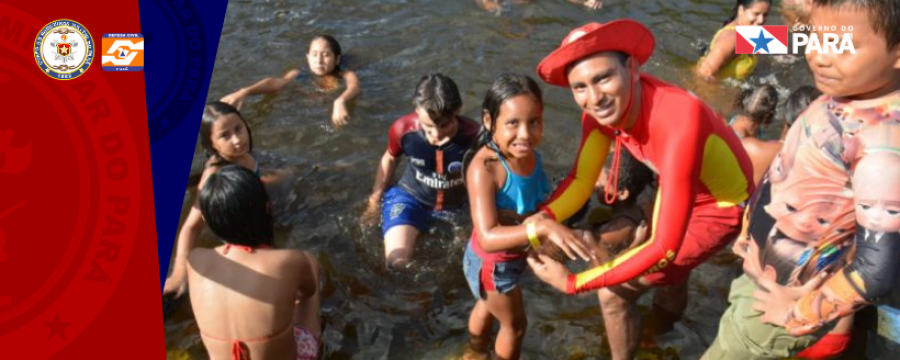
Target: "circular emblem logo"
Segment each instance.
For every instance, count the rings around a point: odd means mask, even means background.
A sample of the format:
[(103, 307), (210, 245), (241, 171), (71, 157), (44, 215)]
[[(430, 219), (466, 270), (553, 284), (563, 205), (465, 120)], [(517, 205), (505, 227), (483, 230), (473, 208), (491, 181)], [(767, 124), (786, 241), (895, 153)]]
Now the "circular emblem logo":
[(94, 54), (94, 42), (86, 28), (76, 21), (63, 19), (50, 22), (37, 35), (34, 46), (34, 54), (37, 64), (45, 74), (55, 79), (66, 80), (74, 79), (86, 72), (92, 61)]

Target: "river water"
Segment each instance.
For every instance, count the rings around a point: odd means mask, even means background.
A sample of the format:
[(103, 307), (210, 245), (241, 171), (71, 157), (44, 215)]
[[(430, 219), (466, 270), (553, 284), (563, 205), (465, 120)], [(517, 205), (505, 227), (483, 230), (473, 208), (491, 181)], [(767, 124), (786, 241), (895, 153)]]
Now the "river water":
[[(375, 168), (386, 147), (390, 122), (413, 110), (412, 93), (418, 78), (430, 71), (441, 71), (454, 79), (463, 93), (463, 114), (475, 118), (488, 85), (502, 72), (517, 71), (534, 76), (535, 65), (559, 44), (569, 30), (584, 23), (626, 17), (644, 22), (657, 37), (656, 53), (644, 69), (652, 75), (697, 91), (727, 115), (734, 92), (727, 87), (699, 88), (688, 76), (698, 57), (698, 46), (709, 41), (731, 11), (733, 0), (660, 0), (640, 1), (608, 0), (602, 11), (592, 12), (560, 0), (545, 0), (524, 4), (507, 4), (500, 16), (483, 11), (471, 0), (402, 0), (368, 1), (336, 0), (250, 1), (229, 1), (208, 99), (213, 100), (269, 76), (279, 76), (295, 66), (305, 68), (306, 45), (314, 32), (336, 35), (344, 50), (344, 65), (356, 71), (364, 88), (349, 126), (334, 130), (328, 121), (334, 93), (322, 94), (304, 80), (275, 95), (247, 100), (243, 112), (253, 130), (256, 157), (264, 172), (282, 171), (293, 175), (272, 194), (278, 212), (276, 245), (312, 251), (326, 267), (328, 283), (324, 292), (325, 338), (328, 359), (456, 359), (462, 354), (468, 339), (466, 320), (474, 302), (462, 274), (461, 257), (472, 225), (467, 215), (420, 238), (414, 265), (406, 272), (385, 269), (379, 228), (361, 226), (358, 220), (372, 184)], [(524, 344), (524, 359), (609, 359), (602, 320), (595, 293), (572, 297), (560, 294), (528, 274), (522, 283), (530, 326)], [(644, 335), (638, 359), (698, 358), (714, 337), (731, 280), (739, 274), (740, 266), (727, 251), (695, 270), (690, 282), (690, 301), (684, 319), (675, 324), (674, 330), (658, 336)], [(573, 162), (580, 135), (579, 114), (568, 90), (545, 85), (544, 139), (540, 150), (550, 176), (565, 175)], [(207, 359), (187, 301), (165, 325), (168, 359)], [(805, 61), (784, 65), (762, 60), (751, 83), (774, 83), (785, 97), (790, 88), (812, 83)], [(205, 247), (218, 243), (207, 230), (199, 241)], [(182, 221), (194, 191), (186, 190)], [(777, 10), (772, 9), (769, 24), (781, 24)], [(643, 297), (641, 311), (648, 312), (651, 296)]]

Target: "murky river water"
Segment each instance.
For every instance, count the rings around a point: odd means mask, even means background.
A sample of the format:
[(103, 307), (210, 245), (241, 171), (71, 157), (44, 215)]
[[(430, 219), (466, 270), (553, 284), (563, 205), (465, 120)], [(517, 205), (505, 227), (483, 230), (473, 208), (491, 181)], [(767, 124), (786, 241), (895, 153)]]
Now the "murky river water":
[[(643, 1), (607, 0), (603, 11), (590, 12), (561, 0), (546, 0), (525, 4), (508, 4), (500, 17), (483, 11), (472, 0), (402, 0), (368, 1), (338, 0), (250, 1), (230, 0), (208, 99), (213, 100), (262, 78), (281, 74), (298, 65), (305, 69), (305, 50), (312, 33), (331, 33), (342, 43), (346, 66), (356, 71), (364, 88), (350, 125), (335, 131), (328, 120), (334, 94), (321, 94), (301, 80), (280, 94), (248, 100), (243, 111), (253, 130), (256, 156), (265, 172), (280, 169), (296, 175), (273, 194), (279, 211), (277, 245), (311, 251), (326, 265), (328, 281), (323, 310), (327, 320), (327, 359), (458, 359), (467, 342), (466, 320), (474, 302), (462, 276), (461, 257), (472, 225), (467, 216), (420, 239), (412, 271), (391, 271), (384, 268), (380, 229), (360, 225), (358, 219), (370, 190), (376, 165), (387, 146), (387, 129), (393, 120), (413, 110), (411, 96), (418, 78), (428, 71), (441, 71), (456, 80), (463, 94), (465, 116), (476, 116), (486, 87), (503, 71), (518, 71), (534, 76), (535, 65), (556, 46), (569, 30), (584, 23), (630, 17), (646, 23), (657, 36), (656, 53), (644, 70), (660, 78), (708, 94), (716, 108), (729, 111), (731, 92), (697, 89), (687, 75), (698, 56), (697, 44), (708, 41), (730, 13), (733, 0)], [(524, 344), (524, 359), (608, 359), (610, 354), (604, 342), (603, 320), (594, 293), (568, 298), (528, 275), (522, 283), (530, 326)], [(638, 358), (698, 358), (714, 337), (720, 315), (724, 311), (729, 282), (741, 271), (731, 255), (724, 253), (696, 270), (690, 282), (690, 301), (685, 317), (666, 335), (644, 337)], [(564, 174), (571, 167), (580, 135), (579, 114), (568, 90), (545, 85), (545, 130), (541, 150), (550, 176)], [(169, 359), (207, 359), (187, 301), (165, 325)], [(774, 83), (785, 95), (789, 88), (811, 83), (804, 61), (791, 66), (762, 61), (752, 81)], [(217, 242), (207, 230), (199, 242), (206, 247)], [(187, 191), (182, 215), (186, 215), (192, 191)], [(781, 23), (777, 11), (772, 11), (769, 23)], [(646, 295), (640, 304), (646, 313), (651, 299)]]

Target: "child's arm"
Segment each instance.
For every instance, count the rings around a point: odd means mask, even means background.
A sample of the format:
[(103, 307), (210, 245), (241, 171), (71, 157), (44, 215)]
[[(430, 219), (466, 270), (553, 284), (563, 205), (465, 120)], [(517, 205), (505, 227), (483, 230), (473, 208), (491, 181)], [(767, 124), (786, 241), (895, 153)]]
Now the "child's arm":
[(334, 101), (334, 106), (332, 116), (332, 121), (335, 126), (344, 126), (350, 119), (349, 111), (347, 110), (346, 103), (352, 101), (361, 92), (358, 78), (354, 72), (350, 70), (344, 70), (342, 76), (346, 83), (346, 88), (342, 94)]
[(266, 78), (248, 87), (240, 89), (222, 98), (221, 101), (231, 104), (240, 110), (242, 106), (244, 98), (251, 95), (264, 94), (270, 94), (281, 90), (299, 75), (300, 71), (297, 69), (292, 69), (283, 76), (279, 78)]
[[(499, 222), (495, 199), (498, 186), (493, 176), (488, 170), (484, 163), (484, 157), (476, 156), (467, 172), (467, 185), (474, 228), (477, 232), (482, 249), (487, 252), (495, 252), (514, 249), (520, 249), (529, 244), (527, 224), (512, 226), (501, 226)], [(568, 228), (551, 220), (540, 220), (534, 225), (536, 234), (539, 238), (552, 241), (560, 247), (570, 258), (575, 259), (576, 254), (585, 260), (590, 260), (590, 253), (580, 239)]]
[(393, 176), (399, 158), (392, 155), (389, 149), (384, 154), (377, 169), (374, 183), (371, 195), (369, 196), (367, 209), (363, 216), (364, 221), (371, 223), (377, 216), (383, 194)]
[(198, 187), (198, 191), (187, 217), (179, 233), (175, 250), (176, 250), (172, 273), (170, 277), (166, 279), (163, 291), (163, 295), (171, 295), (176, 298), (181, 297), (187, 289), (187, 259), (191, 250), (195, 247), (197, 238), (199, 237), (205, 225), (199, 206), (199, 195), (206, 180), (216, 169), (208, 164), (202, 175)]
[(695, 71), (697, 76), (705, 81), (712, 82), (716, 81), (716, 76), (723, 67), (736, 56), (734, 53), (736, 45), (736, 32), (733, 30), (725, 30), (716, 38), (714, 43), (710, 45), (710, 49), (709, 54), (703, 58), (701, 63), (697, 67)]

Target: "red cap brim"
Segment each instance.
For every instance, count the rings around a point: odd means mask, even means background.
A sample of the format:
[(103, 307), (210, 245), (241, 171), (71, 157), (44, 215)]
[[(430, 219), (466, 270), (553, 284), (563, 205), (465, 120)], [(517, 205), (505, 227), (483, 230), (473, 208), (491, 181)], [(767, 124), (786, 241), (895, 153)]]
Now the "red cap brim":
[(653, 34), (642, 24), (633, 20), (624, 19), (614, 21), (604, 24), (592, 23), (573, 30), (566, 38), (561, 46), (543, 59), (537, 67), (537, 73), (546, 83), (565, 87), (569, 86), (565, 69), (571, 64), (592, 54), (608, 51), (619, 51), (635, 57), (642, 66), (653, 53), (655, 42)]

